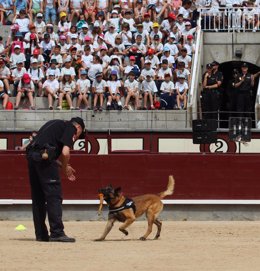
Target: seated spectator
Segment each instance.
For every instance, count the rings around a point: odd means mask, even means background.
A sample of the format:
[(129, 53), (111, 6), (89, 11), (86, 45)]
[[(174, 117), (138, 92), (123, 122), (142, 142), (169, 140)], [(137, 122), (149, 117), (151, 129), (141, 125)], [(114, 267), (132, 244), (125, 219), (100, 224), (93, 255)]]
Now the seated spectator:
[[(147, 24), (146, 18), (149, 18), (149, 22), (150, 20), (150, 14), (146, 12), (145, 7), (143, 5), (143, 1), (141, 0), (137, 0), (135, 4), (134, 13), (134, 18), (137, 23), (142, 23), (144, 17), (144, 20), (143, 25), (145, 21)], [(144, 29), (150, 32), (150, 30), (149, 28), (151, 27), (152, 23), (151, 23), (150, 27), (148, 26), (147, 28), (144, 24)]]
[(104, 39), (106, 44), (109, 49), (113, 48), (114, 44), (115, 46), (115, 41), (117, 34), (117, 32), (115, 30), (115, 26), (114, 24), (110, 24), (109, 27), (109, 31), (106, 32), (104, 36)]
[(150, 38), (151, 38), (150, 42), (152, 43), (154, 39), (154, 36), (157, 35), (159, 36), (159, 40), (162, 41), (163, 35), (161, 31), (159, 29), (160, 26), (158, 22), (154, 22), (153, 25), (153, 29), (150, 34)]
[(122, 106), (121, 99), (120, 90), (121, 84), (119, 80), (118, 79), (118, 73), (116, 70), (112, 70), (110, 76), (109, 80), (107, 82), (108, 91), (107, 94), (107, 110), (109, 110), (113, 108), (115, 109), (122, 110)]
[(164, 19), (161, 24), (160, 29), (164, 36), (164, 39), (167, 39), (170, 33), (172, 28), (175, 24), (176, 19), (176, 15), (175, 14), (171, 12), (170, 14), (169, 12), (167, 19)]
[(2, 106), (5, 111), (6, 107), (6, 106), (9, 100), (9, 96), (8, 95), (4, 90), (4, 85), (1, 79), (0, 82), (0, 98), (3, 100), (2, 105)]
[(63, 12), (67, 13), (68, 15), (69, 11), (69, 0), (59, 0), (57, 1), (58, 5), (58, 10), (57, 10), (59, 14), (59, 15)]
[(86, 46), (84, 45), (85, 39), (86, 37), (90, 37), (91, 33), (89, 30), (89, 27), (87, 23), (85, 23), (84, 25), (83, 23), (81, 30), (79, 34), (79, 43), (84, 46), (82, 46), (82, 47)]
[(15, 108), (13, 109), (17, 110), (18, 109), (20, 104), (21, 98), (27, 96), (29, 100), (31, 110), (35, 110), (34, 101), (33, 95), (35, 90), (34, 85), (28, 73), (25, 73), (20, 81), (18, 85), (18, 92), (16, 97)]
[(121, 23), (125, 23), (129, 24), (130, 31), (133, 33), (133, 31), (134, 33), (136, 29), (135, 28), (135, 20), (133, 18), (133, 14), (132, 10), (128, 9), (126, 10), (124, 11), (126, 12), (122, 12), (123, 18), (121, 21)]
[(34, 16), (38, 13), (42, 13), (43, 11), (43, 0), (29, 0), (29, 10), (31, 18), (33, 18), (33, 16)]
[(181, 49), (180, 52), (180, 56), (177, 57), (177, 61), (180, 62), (184, 62), (185, 64), (185, 68), (189, 69), (190, 71), (191, 67), (191, 57), (187, 55), (187, 50), (185, 47)]
[[(32, 19), (28, 13), (27, 14), (25, 9), (21, 9), (19, 12), (19, 14), (16, 14), (13, 20), (13, 24), (17, 24), (19, 27), (19, 32), (21, 32), (23, 36), (23, 38), (28, 31), (29, 33), (29, 26), (32, 22)], [(17, 2), (19, 2), (18, 0)], [(27, 16), (29, 17), (26, 17)]]
[(183, 18), (186, 20), (191, 20), (192, 18), (192, 13), (190, 7), (191, 9), (192, 1), (190, 0), (186, 0), (188, 1), (183, 1), (183, 3), (181, 7), (179, 8), (178, 13), (181, 14), (179, 13), (183, 14)]
[(195, 44), (193, 38), (193, 36), (192, 35), (188, 35), (186, 41), (183, 46), (185, 49), (186, 47), (187, 53), (187, 55), (191, 57), (192, 59), (192, 57), (195, 52)]
[(170, 53), (170, 48), (169, 48), (166, 46), (164, 46), (163, 53), (163, 57), (162, 55), (161, 60), (162, 62), (165, 58), (168, 62), (168, 64), (170, 68), (175, 68), (175, 60), (174, 55), (173, 57)]
[(163, 52), (163, 44), (161, 43), (159, 35), (154, 35), (152, 42), (150, 46), (150, 48), (154, 50), (154, 54), (158, 57), (162, 57), (161, 56)]
[(25, 69), (23, 61), (19, 61), (17, 62), (17, 66), (16, 68), (12, 70), (12, 77), (14, 84), (14, 91), (13, 95), (16, 96), (17, 94), (18, 85), (23, 76), (26, 72), (26, 69)]
[[(90, 66), (86, 67), (88, 68), (88, 76), (91, 82), (91, 83), (95, 81), (96, 79), (96, 75), (97, 73), (101, 73), (103, 72), (103, 68), (101, 64), (100, 65), (101, 61), (101, 60), (99, 56), (95, 55), (93, 57), (93, 63), (90, 63)], [(100, 79), (99, 77), (98, 79)]]
[(61, 68), (61, 67), (63, 63), (62, 55), (60, 54), (61, 50), (61, 46), (60, 45), (56, 45), (54, 48), (53, 53), (51, 57), (51, 60), (56, 59), (57, 63), (57, 67), (60, 68)]
[(82, 102), (84, 103), (85, 107), (85, 109), (89, 110), (92, 107), (90, 107), (88, 99), (90, 94), (90, 80), (87, 79), (87, 74), (86, 70), (82, 69), (81, 71), (80, 69), (80, 77), (77, 81), (76, 85), (77, 97), (77, 105), (76, 109), (80, 109), (80, 106)]
[(37, 59), (38, 66), (39, 68), (43, 68), (44, 60), (44, 58), (42, 54), (40, 54), (40, 50), (39, 48), (35, 48), (32, 53), (32, 55), (30, 59), (30, 64), (33, 59)]
[(64, 72), (64, 75), (60, 84), (59, 93), (59, 104), (57, 108), (59, 110), (63, 109), (62, 108), (62, 103), (64, 97), (66, 99), (70, 109), (74, 109), (73, 105), (72, 104), (72, 95), (75, 93), (76, 87), (75, 81), (73, 79), (70, 72), (68, 70)]
[(144, 97), (143, 109), (146, 110), (147, 110), (147, 100), (149, 97), (150, 105), (151, 109), (155, 109), (153, 104), (156, 99), (156, 94), (158, 91), (155, 83), (152, 76), (148, 74), (147, 74), (144, 80), (143, 80), (141, 85)]
[(161, 65), (160, 69), (157, 71), (156, 82), (155, 80), (158, 89), (160, 90), (161, 89), (161, 85), (164, 81), (165, 80), (165, 76), (166, 74), (170, 74), (170, 78), (172, 79), (173, 78), (172, 73), (172, 71), (170, 67), (169, 69), (168, 61), (167, 59), (163, 59)]
[(1, 56), (0, 58), (0, 79), (3, 83), (4, 85), (4, 89), (10, 97), (10, 95), (11, 95), (9, 82), (11, 74), (10, 70), (6, 65), (4, 60)]
[(136, 24), (140, 24), (140, 22), (143, 26), (144, 31), (147, 31), (149, 33), (152, 31), (153, 27), (153, 22), (151, 21), (151, 17), (149, 13), (148, 12), (144, 13), (143, 18), (144, 19), (139, 22)]
[(61, 74), (62, 80), (65, 74), (70, 74), (73, 81), (76, 75), (75, 68), (71, 66), (72, 62), (71, 63), (72, 59), (70, 55), (68, 55), (64, 61), (64, 67), (61, 68)]
[(69, 31), (71, 27), (71, 20), (70, 22), (68, 18), (67, 17), (67, 13), (65, 11), (61, 11), (59, 17), (60, 17), (60, 21), (58, 23), (58, 28), (60, 32), (61, 30), (62, 29), (65, 33), (69, 32)]
[(190, 86), (191, 76), (190, 77), (190, 72), (189, 70), (185, 68), (185, 63), (183, 62), (178, 62), (177, 67), (174, 71), (174, 80), (175, 84), (177, 82), (178, 78), (180, 75), (184, 75), (185, 79), (185, 83), (186, 81), (189, 87)]
[(174, 83), (171, 80), (171, 75), (170, 73), (166, 73), (164, 76), (165, 81), (163, 81), (160, 88), (161, 92), (161, 97), (160, 95), (161, 101), (161, 109), (174, 109), (176, 102), (176, 95)]
[(94, 24), (95, 18), (95, 13), (97, 5), (97, 1), (95, 0), (85, 0), (84, 3), (84, 14), (86, 21), (90, 18), (92, 24), (93, 22)]
[[(138, 24), (137, 26), (136, 24), (136, 28), (137, 30), (134, 35), (135, 40), (137, 44), (150, 45), (150, 38), (149, 34), (145, 29), (144, 31), (143, 26), (142, 24)], [(141, 38), (141, 39), (138, 38), (142, 37)]]
[[(95, 74), (95, 79), (92, 86), (92, 92), (94, 96), (94, 111), (98, 111), (97, 110), (101, 111), (103, 110), (103, 106), (104, 98), (105, 89), (107, 86), (106, 81), (102, 79), (102, 74), (103, 73), (99, 72)], [(97, 104), (99, 98), (99, 106), (98, 108)]]
[[(14, 3), (14, 13), (16, 14), (20, 14), (21, 16), (21, 10), (23, 14), (26, 14), (27, 12), (27, 1), (25, 0), (15, 0), (13, 1)], [(22, 32), (21, 29), (20, 31)]]
[(124, 109), (128, 109), (129, 111), (129, 105), (128, 105), (131, 98), (134, 98), (135, 102), (135, 109), (139, 109), (140, 108), (139, 103), (139, 87), (138, 89), (139, 84), (138, 83), (135, 79), (135, 75), (134, 71), (130, 71), (128, 75), (128, 79), (126, 80), (124, 85), (126, 93), (127, 94), (125, 102)]
[(178, 109), (186, 109), (187, 107), (187, 99), (188, 89), (188, 85), (185, 81), (185, 76), (183, 75), (179, 75), (178, 80), (176, 84), (177, 99), (177, 103)]
[(0, 6), (0, 22), (3, 26), (4, 22), (7, 25), (11, 25), (13, 20), (14, 14), (14, 4), (12, 0), (2, 0)]
[(43, 34), (49, 34), (50, 38), (50, 40), (55, 42), (55, 43), (57, 42), (59, 38), (57, 34), (55, 33), (53, 24), (49, 24), (51, 23), (47, 24), (45, 28), (46, 28), (46, 32)]
[(133, 74), (134, 72), (135, 78), (139, 77), (140, 73), (140, 70), (137, 64), (135, 64), (135, 56), (130, 56), (129, 58), (130, 62), (129, 60), (130, 63), (124, 68), (124, 72), (125, 78), (126, 78), (132, 70)]
[(47, 63), (51, 62), (50, 61), (51, 53), (52, 55), (55, 46), (55, 42), (50, 38), (50, 34), (46, 33), (44, 34), (44, 38), (41, 42), (40, 45), (41, 51), (42, 49), (42, 54), (44, 58), (44, 62)]
[(22, 61), (24, 64), (26, 59), (25, 56), (25, 54), (21, 52), (21, 48), (20, 45), (15, 45), (14, 48), (14, 53), (11, 53), (10, 60), (10, 67), (11, 69), (16, 67), (18, 61)]
[(54, 70), (50, 70), (48, 74), (48, 78), (43, 84), (43, 90), (46, 97), (47, 95), (48, 100), (48, 104), (49, 110), (53, 110), (53, 101), (58, 98), (57, 94), (59, 89), (59, 83), (57, 79), (55, 77), (55, 72)]
[(121, 36), (122, 44), (126, 45), (127, 44), (131, 43), (132, 41), (132, 34), (130, 30), (130, 27), (128, 23), (125, 23), (121, 25), (121, 32), (118, 34)]
[(155, 51), (154, 50), (150, 48), (149, 50), (148, 48), (146, 59), (145, 57), (145, 61), (147, 60), (151, 61), (151, 68), (157, 70), (159, 67), (160, 62), (158, 57), (155, 55)]
[(104, 14), (107, 13), (109, 5), (109, 1), (107, 0), (101, 0), (97, 1), (97, 11), (99, 12), (103, 12)]
[(45, 23), (43, 20), (43, 14), (41, 13), (37, 13), (35, 22), (34, 23), (34, 24), (36, 28), (36, 32), (38, 36), (39, 40), (41, 40), (43, 36), (43, 34), (45, 31), (46, 24)]
[(43, 71), (42, 70), (38, 65), (38, 60), (34, 58), (31, 61), (31, 66), (28, 70), (28, 74), (30, 75), (31, 81), (32, 81), (34, 85), (34, 89), (38, 90), (37, 91), (37, 93), (36, 93), (38, 97), (42, 97), (43, 96), (42, 89), (42, 81), (44, 77)]
[(98, 33), (98, 35), (103, 34), (103, 32), (107, 30), (106, 27), (107, 23), (105, 15), (106, 14), (102, 11), (101, 11), (97, 13), (96, 17), (96, 21), (94, 23), (94, 27), (98, 27), (101, 31), (102, 32)]
[(140, 80), (145, 80), (147, 77), (148, 74), (152, 79), (153, 81), (155, 78), (156, 73), (155, 73), (154, 69), (151, 68), (151, 60), (147, 59), (145, 62), (144, 69), (142, 69), (140, 77)]
[(175, 43), (175, 35), (172, 33), (171, 32), (168, 38), (168, 41), (166, 42), (164, 46), (170, 49), (170, 55), (174, 57), (175, 61), (177, 59), (179, 52), (179, 50), (176, 44)]
[(62, 79), (61, 77), (61, 73), (59, 67), (58, 69), (58, 64), (56, 59), (54, 57), (53, 60), (52, 58), (50, 62), (50, 66), (47, 70), (46, 73), (46, 77), (49, 77), (50, 73), (54, 73), (55, 77), (56, 80), (60, 81)]
[(54, 0), (44, 0), (44, 5), (45, 9), (44, 14), (45, 12), (45, 22), (46, 24), (50, 23), (55, 24), (56, 22), (56, 1)]

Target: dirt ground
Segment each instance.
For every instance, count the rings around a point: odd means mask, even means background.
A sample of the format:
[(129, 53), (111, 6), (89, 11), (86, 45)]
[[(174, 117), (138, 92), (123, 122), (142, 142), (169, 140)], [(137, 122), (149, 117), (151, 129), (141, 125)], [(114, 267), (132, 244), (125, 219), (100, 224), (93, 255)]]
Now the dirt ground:
[[(34, 233), (32, 221), (0, 221), (0, 271), (7, 271), (17, 270), (22, 271), (36, 270), (61, 271), (67, 270), (72, 271), (118, 271), (147, 270), (174, 271), (185, 270), (194, 271), (201, 270), (213, 271), (217, 270), (226, 271), (249, 271), (260, 270), (260, 222), (163, 222), (162, 236), (159, 240), (151, 240), (155, 232), (155, 227), (150, 240), (141, 241), (137, 240), (145, 231), (146, 223), (142, 221), (134, 223), (129, 229), (129, 234), (126, 238), (119, 232), (117, 223), (108, 236), (106, 241), (100, 242), (92, 241), (101, 234), (105, 226), (105, 222), (65, 222), (66, 233), (76, 238), (76, 243), (44, 243), (34, 241)], [(27, 229), (23, 231), (16, 231), (15, 227), (19, 224), (23, 224)]]

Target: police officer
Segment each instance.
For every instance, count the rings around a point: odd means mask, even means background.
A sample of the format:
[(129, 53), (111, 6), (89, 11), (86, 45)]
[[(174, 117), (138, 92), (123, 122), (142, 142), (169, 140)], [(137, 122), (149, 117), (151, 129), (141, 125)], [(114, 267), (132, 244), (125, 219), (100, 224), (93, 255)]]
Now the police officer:
[(251, 98), (252, 88), (254, 84), (254, 75), (251, 75), (248, 71), (248, 67), (247, 63), (243, 63), (241, 67), (241, 74), (239, 75), (239, 79), (237, 83), (234, 84), (234, 86), (237, 90), (237, 102), (236, 111), (239, 112), (239, 115), (242, 116), (247, 112), (249, 112), (252, 110), (251, 107)]
[[(29, 172), (30, 184), (31, 188), (32, 204), (33, 217), (36, 239), (38, 241), (69, 242), (75, 242), (75, 239), (67, 236), (64, 232), (64, 228), (62, 220), (62, 198), (61, 181), (59, 175), (59, 166), (61, 167), (69, 180), (74, 181), (76, 180), (75, 171), (69, 163), (70, 157), (70, 149), (72, 148), (75, 141), (80, 138), (85, 138), (85, 128), (84, 121), (78, 117), (74, 117), (70, 121), (56, 120), (49, 121), (41, 127), (36, 136), (30, 144), (26, 147)], [(47, 212), (50, 229), (50, 237), (45, 222)]]
[(213, 73), (213, 69), (212, 64), (207, 64), (206, 69), (207, 69), (205, 73), (203, 74), (202, 83), (203, 87), (202, 96), (202, 106), (203, 118), (206, 119), (218, 119), (219, 102), (218, 81), (216, 74)]

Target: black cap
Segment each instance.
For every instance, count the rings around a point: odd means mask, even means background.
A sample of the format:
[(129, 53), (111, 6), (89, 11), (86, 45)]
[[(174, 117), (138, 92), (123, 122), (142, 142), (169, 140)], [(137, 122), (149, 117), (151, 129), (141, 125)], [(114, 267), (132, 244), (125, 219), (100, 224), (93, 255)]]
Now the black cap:
[(82, 118), (78, 117), (74, 117), (73, 119), (72, 117), (70, 121), (73, 122), (75, 122), (81, 126), (82, 130), (82, 132), (80, 136), (79, 135), (79, 139), (85, 139), (86, 131), (84, 122)]
[(219, 66), (221, 64), (219, 62), (215, 61), (214, 61), (210, 64), (213, 66)]
[(154, 37), (154, 39), (160, 39), (160, 38), (158, 34), (155, 34)]
[(50, 63), (54, 63), (57, 64), (57, 60), (58, 59), (54, 58), (50, 60)]
[(244, 62), (241, 67), (247, 67), (248, 69), (248, 64)]
[(212, 64), (210, 63), (206, 65), (207, 70), (208, 69), (211, 69), (212, 68)]

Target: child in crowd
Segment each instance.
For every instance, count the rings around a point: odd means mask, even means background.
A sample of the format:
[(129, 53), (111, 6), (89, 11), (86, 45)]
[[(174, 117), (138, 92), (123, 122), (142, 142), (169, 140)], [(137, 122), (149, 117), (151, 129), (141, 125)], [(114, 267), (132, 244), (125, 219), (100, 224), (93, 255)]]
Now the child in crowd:
[[(103, 105), (105, 89), (107, 86), (107, 85), (106, 81), (102, 79), (102, 75), (103, 76), (101, 72), (97, 72), (95, 76), (95, 79), (92, 86), (92, 91), (94, 95), (94, 111), (98, 111), (96, 110), (102, 111), (103, 109)], [(98, 108), (97, 104), (99, 98), (99, 106)]]
[(55, 77), (55, 70), (50, 70), (48, 74), (49, 74), (48, 79), (44, 82), (43, 87), (44, 93), (46, 97), (47, 95), (48, 101), (49, 110), (53, 110), (53, 101), (58, 98), (57, 93), (59, 89), (59, 83), (57, 79)]
[(147, 110), (147, 100), (149, 97), (150, 105), (151, 109), (155, 109), (154, 105), (153, 105), (156, 100), (156, 94), (158, 91), (155, 83), (152, 76), (148, 74), (147, 74), (145, 79), (143, 80), (141, 85), (143, 93), (144, 98), (143, 107), (144, 110)]
[(112, 70), (110, 76), (110, 80), (107, 81), (107, 85), (108, 89), (107, 98), (108, 99), (107, 104), (107, 110), (110, 110), (112, 107), (112, 103), (118, 103), (114, 106), (117, 107), (114, 109), (122, 110), (122, 104), (120, 98), (121, 98), (120, 91), (121, 84), (119, 80), (118, 79), (118, 74), (116, 70)]
[(164, 109), (174, 109), (176, 102), (176, 96), (174, 83), (171, 80), (171, 74), (169, 73), (165, 73), (164, 78), (165, 79), (162, 83), (160, 88), (161, 92), (162, 92), (160, 97), (161, 99), (161, 108)]
[(176, 84), (177, 98), (177, 103), (178, 109), (186, 109), (187, 105), (187, 101), (188, 85), (186, 81), (185, 83), (185, 76), (183, 75), (179, 75), (178, 80)]
[(72, 104), (72, 96), (75, 92), (76, 86), (75, 82), (72, 78), (71, 74), (69, 71), (65, 71), (64, 74), (64, 75), (60, 84), (59, 93), (59, 104), (57, 108), (59, 110), (63, 109), (62, 108), (62, 103), (64, 97), (66, 99), (70, 109), (73, 110), (74, 108)]
[(85, 107), (85, 109), (89, 110), (90, 108), (88, 99), (90, 94), (90, 81), (91, 80), (87, 79), (87, 71), (83, 69), (81, 70), (80, 71), (80, 77), (77, 81), (76, 85), (77, 97), (77, 104), (76, 109), (80, 109), (80, 106), (82, 102), (84, 103)]
[(135, 109), (139, 109), (139, 92), (138, 88), (139, 84), (135, 79), (135, 75), (134, 71), (130, 71), (128, 75), (128, 79), (126, 80), (124, 85), (126, 93), (127, 94), (125, 102), (124, 109), (128, 109), (129, 111), (129, 105), (128, 105), (131, 98), (134, 98), (135, 102)]

